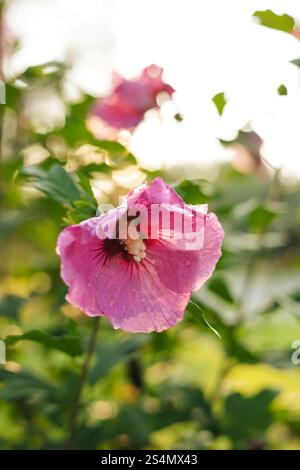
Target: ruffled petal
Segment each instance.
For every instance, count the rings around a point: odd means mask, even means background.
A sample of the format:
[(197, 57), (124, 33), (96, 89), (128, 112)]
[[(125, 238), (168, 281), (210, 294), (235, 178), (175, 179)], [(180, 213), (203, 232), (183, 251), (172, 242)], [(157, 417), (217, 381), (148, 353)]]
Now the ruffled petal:
[(128, 207), (135, 204), (139, 204), (147, 206), (151, 204), (164, 204), (162, 203), (177, 205), (183, 207), (185, 203), (181, 197), (177, 194), (173, 187), (165, 183), (163, 179), (158, 177), (151, 182), (149, 186), (143, 185), (135, 189), (129, 193), (127, 197), (127, 201)]
[(147, 254), (143, 262), (147, 267), (148, 263), (155, 267), (157, 275), (162, 285), (166, 288), (174, 292), (190, 294), (194, 288), (199, 268), (199, 256), (197, 252), (193, 251), (187, 251), (175, 240), (165, 240), (152, 240), (147, 243)]
[(108, 272), (105, 268), (100, 275), (101, 280), (98, 285), (97, 296), (98, 303), (101, 307), (102, 312), (109, 318), (114, 328), (120, 328), (128, 332), (136, 333), (140, 332), (147, 333), (154, 331), (161, 331), (174, 325), (183, 318), (184, 311), (189, 300), (190, 293), (181, 293), (168, 289), (161, 281), (154, 266), (149, 263), (141, 263), (129, 262), (124, 270), (120, 269), (120, 259), (114, 258)]
[(103, 246), (104, 242), (97, 237), (96, 233), (96, 229), (98, 222), (98, 217), (87, 220), (80, 224), (67, 227), (60, 233), (57, 244), (57, 252), (61, 258), (61, 276), (64, 281), (69, 287), (67, 299), (71, 303), (79, 307), (89, 315), (101, 315), (97, 301), (96, 294), (98, 273), (102, 266), (104, 260), (99, 259), (99, 254)]
[[(159, 238), (159, 232), (165, 230), (174, 231), (174, 219), (184, 215), (187, 217), (192, 216), (188, 205), (184, 210), (184, 202), (172, 187), (168, 185), (160, 178), (156, 178), (148, 187), (144, 184), (132, 190), (124, 200), (124, 203), (118, 207), (110, 210), (98, 218), (99, 225), (97, 231), (99, 238), (104, 239), (105, 237), (112, 238), (116, 238), (117, 226), (120, 220), (126, 216), (139, 217), (141, 232), (145, 233), (149, 239), (151, 234), (155, 238)], [(122, 226), (122, 233), (126, 230), (127, 224)], [(206, 205), (201, 206), (205, 212)], [(160, 217), (156, 216), (160, 211)]]
[(208, 213), (205, 218), (203, 246), (198, 252), (199, 260), (199, 268), (197, 274), (196, 282), (193, 290), (197, 290), (210, 278), (214, 271), (217, 263), (222, 254), (221, 248), (224, 237), (224, 231), (217, 217), (214, 213)]
[(211, 213), (206, 215), (204, 207), (203, 212), (196, 206), (190, 206), (194, 221), (192, 230), (182, 234), (182, 238), (178, 239), (174, 239), (171, 231), (167, 236), (165, 232), (161, 234), (163, 238), (156, 240), (149, 240), (147, 244), (147, 255), (145, 262), (149, 261), (153, 264), (162, 283), (167, 288), (176, 292), (191, 292), (198, 289), (210, 278), (221, 255), (221, 248), (224, 236), (224, 231), (215, 214)]

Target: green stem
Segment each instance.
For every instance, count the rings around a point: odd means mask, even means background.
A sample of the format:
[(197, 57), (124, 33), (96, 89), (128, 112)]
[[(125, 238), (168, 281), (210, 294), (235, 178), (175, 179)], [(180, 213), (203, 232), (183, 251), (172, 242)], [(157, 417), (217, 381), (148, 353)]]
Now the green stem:
[(99, 328), (100, 321), (100, 317), (96, 317), (94, 321), (93, 329), (92, 329), (87, 348), (85, 359), (82, 366), (81, 373), (79, 378), (78, 387), (74, 402), (71, 413), (70, 420), (70, 430), (68, 442), (68, 448), (73, 448), (77, 429), (78, 417), (79, 415), (81, 398), (83, 390), (88, 374), (90, 364), (92, 356), (95, 350), (97, 335)]

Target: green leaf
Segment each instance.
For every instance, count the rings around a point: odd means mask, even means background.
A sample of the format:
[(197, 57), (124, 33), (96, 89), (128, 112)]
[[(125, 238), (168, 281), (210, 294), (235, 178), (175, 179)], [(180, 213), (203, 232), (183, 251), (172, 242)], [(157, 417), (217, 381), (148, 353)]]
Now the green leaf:
[[(52, 133), (61, 137), (72, 147), (76, 147), (80, 143), (87, 143), (103, 150), (106, 151), (111, 160), (111, 164), (120, 166), (125, 163), (128, 164), (136, 164), (136, 160), (132, 153), (127, 150), (123, 145), (115, 141), (103, 140), (99, 140), (90, 132), (86, 126), (86, 119), (95, 99), (87, 95), (82, 102), (69, 106), (64, 128)], [(103, 171), (107, 172), (107, 169), (103, 164), (102, 169), (100, 165), (98, 171)]]
[(90, 163), (90, 164), (80, 167), (80, 174), (83, 174), (88, 177), (92, 173), (107, 173), (105, 174), (111, 173), (112, 169), (107, 163), (99, 163), (101, 164), (95, 163)]
[(257, 11), (252, 15), (258, 19), (260, 24), (266, 27), (290, 33), (294, 29), (295, 23), (294, 18), (287, 14), (277, 15), (273, 11), (269, 10), (263, 11)]
[(0, 302), (0, 315), (6, 316), (15, 319), (18, 317), (18, 312), (25, 299), (21, 297), (13, 295), (8, 295), (1, 299)]
[(38, 65), (29, 67), (23, 72), (22, 77), (27, 78), (35, 78), (39, 79), (45, 76), (56, 74), (60, 71), (64, 71), (65, 67), (62, 63), (56, 61), (52, 61), (52, 62), (45, 63)]
[(284, 96), (288, 94), (288, 92), (287, 87), (283, 84), (281, 84), (277, 89), (277, 91), (280, 96)]
[(28, 340), (36, 342), (42, 344), (47, 347), (59, 350), (71, 356), (76, 356), (82, 354), (82, 350), (79, 337), (75, 336), (62, 335), (62, 336), (53, 337), (39, 330), (32, 330), (20, 335), (8, 336), (5, 340), (7, 345), (12, 345), (22, 340)]
[[(110, 165), (114, 166), (116, 165), (121, 166), (125, 164), (136, 164), (136, 160), (133, 154), (120, 143), (115, 141), (103, 140), (98, 140), (86, 126), (87, 118), (95, 100), (93, 97), (86, 95), (82, 101), (68, 106), (67, 114), (63, 128), (57, 130), (49, 134), (52, 136), (57, 136), (61, 138), (72, 148), (76, 148), (80, 145), (84, 144), (88, 144), (107, 153), (107, 162), (97, 165), (96, 171), (108, 173)], [(45, 144), (49, 135), (40, 137), (39, 141)], [(83, 171), (84, 167), (80, 170)], [(94, 166), (93, 162), (91, 165)]]
[(224, 92), (219, 92), (221, 93), (217, 93), (212, 99), (218, 111), (219, 115), (222, 115), (223, 113), (224, 108), (227, 102), (225, 96)]
[(123, 363), (135, 355), (139, 347), (147, 341), (149, 340), (147, 336), (140, 335), (136, 337), (126, 341), (119, 342), (112, 342), (100, 345), (97, 350), (97, 356), (95, 364), (91, 371), (89, 375), (89, 380), (91, 384), (97, 383), (97, 380), (105, 376), (117, 365)]
[(261, 232), (265, 231), (270, 224), (276, 217), (281, 213), (271, 207), (266, 205), (258, 205), (250, 212), (248, 216), (248, 220), (251, 230), (255, 232)]
[(177, 113), (174, 115), (174, 119), (179, 122), (182, 122), (184, 119), (183, 115), (181, 113)]
[(0, 390), (0, 399), (8, 401), (13, 401), (26, 398), (31, 399), (40, 396), (40, 398), (47, 396), (55, 397), (56, 391), (52, 385), (34, 375), (27, 371), (23, 371), (16, 373), (1, 369), (0, 370), (0, 381), (4, 382), (4, 386)]
[(90, 96), (86, 96), (82, 102), (69, 105), (65, 123), (63, 128), (53, 133), (63, 138), (71, 147), (75, 147), (79, 143), (87, 143), (95, 145), (97, 141), (93, 135), (89, 131), (86, 126), (86, 118), (92, 104), (95, 99)]
[(197, 204), (206, 203), (207, 197), (202, 191), (201, 183), (206, 184), (208, 182), (204, 180), (200, 180), (194, 181), (185, 180), (175, 186), (176, 192), (183, 198), (186, 203), (191, 204)]
[(59, 203), (67, 205), (71, 205), (72, 201), (80, 199), (80, 191), (74, 180), (74, 176), (70, 174), (60, 165), (55, 163), (47, 170), (45, 170), (40, 167), (34, 166), (29, 166), (22, 169), (22, 174), (33, 178), (33, 185), (51, 199)]
[(6, 105), (7, 107), (14, 108), (18, 106), (18, 101), (20, 100), (21, 94), (21, 89), (11, 84), (6, 83), (5, 85)]
[(118, 142), (114, 141), (103, 140), (99, 140), (98, 142), (97, 140), (97, 145), (101, 148), (107, 151), (111, 159), (113, 164), (119, 166), (123, 163), (130, 164), (136, 164), (136, 160), (133, 154), (126, 149), (123, 145)]
[(300, 67), (300, 58), (296, 59), (294, 59), (289, 62), (293, 64), (296, 65), (299, 69)]
[(245, 439), (249, 440), (255, 438), (271, 424), (273, 420), (270, 410), (270, 405), (278, 393), (275, 391), (266, 389), (251, 397), (245, 397), (238, 393), (227, 396), (224, 407), (224, 431), (229, 434), (236, 443), (238, 447), (244, 446), (244, 441)]
[(209, 281), (209, 289), (227, 302), (234, 303), (234, 299), (228, 285), (227, 285), (226, 281), (223, 277), (219, 276), (219, 277), (215, 274)]
[(67, 219), (67, 223), (77, 223), (94, 215), (97, 207), (97, 203), (94, 197), (88, 178), (81, 172), (75, 175), (69, 173), (59, 164), (55, 162), (55, 164), (51, 158), (45, 161), (43, 166), (31, 166), (23, 168), (21, 174), (33, 179), (33, 186), (45, 194), (50, 199), (62, 205), (69, 210)]
[(81, 188), (85, 191), (85, 193), (91, 197), (91, 200), (94, 200), (94, 196), (90, 183), (89, 179), (85, 174), (80, 171), (77, 171), (76, 173), (79, 179), (80, 184)]

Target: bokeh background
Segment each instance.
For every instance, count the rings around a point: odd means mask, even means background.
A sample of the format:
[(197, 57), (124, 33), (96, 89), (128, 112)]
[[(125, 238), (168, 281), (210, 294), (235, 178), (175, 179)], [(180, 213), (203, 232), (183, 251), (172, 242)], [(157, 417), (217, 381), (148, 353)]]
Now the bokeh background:
[[(84, 449), (300, 449), (300, 366), (293, 342), (300, 339), (300, 161), (299, 157), (300, 61), (300, 1), (178, 0), (84, 0), (12, 0), (1, 3), (1, 79), (5, 82), (6, 104), (1, 104), (0, 243), (0, 336), (7, 344), (7, 363), (0, 366), (0, 448), (7, 449), (68, 448), (69, 424), (92, 321), (65, 301), (66, 288), (59, 277), (59, 260), (55, 253), (56, 238), (62, 227), (94, 215), (99, 203), (115, 202), (132, 188), (161, 174), (190, 204), (208, 203), (210, 211), (216, 212), (226, 230), (223, 255), (211, 280), (195, 294), (182, 323), (160, 334), (132, 335), (113, 330), (104, 318), (83, 390), (74, 447)], [(153, 62), (164, 68), (164, 79), (177, 90), (171, 100), (162, 103), (159, 110), (149, 110), (134, 132), (120, 131), (111, 141), (88, 116), (93, 103), (110, 92), (114, 71), (129, 79)], [(222, 340), (205, 323), (202, 311), (210, 325), (220, 333)]]

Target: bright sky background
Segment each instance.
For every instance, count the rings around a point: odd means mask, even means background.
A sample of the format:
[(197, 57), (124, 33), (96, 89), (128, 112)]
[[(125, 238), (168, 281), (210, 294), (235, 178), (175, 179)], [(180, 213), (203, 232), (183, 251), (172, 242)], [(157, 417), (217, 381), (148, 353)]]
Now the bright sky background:
[[(288, 13), (300, 21), (300, 0), (91, 0), (11, 0), (6, 19), (14, 32), (21, 38), (22, 46), (10, 65), (11, 71), (21, 70), (31, 65), (53, 60), (76, 60), (68, 80), (90, 93), (100, 96), (110, 89), (112, 69), (130, 78), (152, 62), (164, 67), (166, 80), (176, 89), (175, 103), (185, 120), (178, 124), (173, 118), (175, 105), (164, 104), (161, 116), (150, 112), (133, 136), (131, 146), (141, 163), (151, 168), (185, 163), (205, 164), (230, 157), (218, 142), (217, 137), (232, 139), (237, 131), (249, 122), (264, 140), (264, 155), (274, 166), (282, 166), (286, 175), (300, 175), (300, 71), (288, 61), (300, 57), (300, 42), (290, 35), (255, 24), (252, 15), (255, 10), (271, 9), (277, 13)], [(211, 101), (212, 96), (223, 91), (227, 94), (228, 103), (221, 118)], [(278, 96), (277, 89), (283, 82), (288, 90), (288, 96)]]

